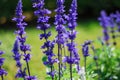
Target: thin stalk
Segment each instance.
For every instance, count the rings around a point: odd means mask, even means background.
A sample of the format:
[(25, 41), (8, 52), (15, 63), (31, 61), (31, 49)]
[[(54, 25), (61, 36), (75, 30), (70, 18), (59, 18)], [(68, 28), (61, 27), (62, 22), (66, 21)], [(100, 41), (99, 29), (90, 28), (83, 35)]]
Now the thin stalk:
[[(30, 71), (29, 64), (26, 60), (26, 64), (28, 72), (29, 78), (30, 76)], [(20, 35), (21, 38), (24, 38), (22, 37), (24, 36)], [(25, 50), (24, 53), (25, 54), (26, 54)], [(24, 45), (24, 43), (21, 44)]]
[[(58, 76), (58, 80), (62, 79), (61, 78), (61, 53), (60, 52), (61, 48), (61, 44), (58, 42), (58, 61), (59, 59), (58, 68), (58, 72), (59, 70)], [(58, 40), (59, 42), (60, 37), (59, 33), (58, 36)]]
[(85, 72), (85, 76), (86, 74), (86, 57), (84, 57), (84, 62)]
[[(70, 63), (70, 79), (73, 80), (72, 77), (72, 63)], [(72, 50), (70, 53), (70, 57), (71, 61), (72, 59), (73, 54), (72, 56)], [(71, 30), (71, 34), (73, 34), (73, 30)], [(72, 39), (71, 42), (71, 46), (73, 42), (73, 41)]]
[(4, 80), (4, 78), (2, 74), (1, 76), (1, 80)]
[[(53, 70), (53, 65), (51, 65), (51, 74)], [(54, 80), (54, 78), (55, 77), (51, 76), (51, 79)]]
[[(51, 63), (50, 67), (51, 65), (51, 74), (53, 70), (53, 65)], [(52, 80), (54, 80), (54, 78), (55, 77), (51, 76)], [(48, 42), (48, 39), (45, 38), (46, 42)], [(44, 34), (46, 34), (46, 30), (44, 30)], [(49, 50), (49, 47), (47, 47), (47, 50)]]
[[(61, 48), (61, 61), (62, 59), (63, 53), (62, 50), (62, 46)], [(63, 63), (61, 63), (61, 70), (62, 72)]]
[(27, 70), (28, 68), (28, 74), (30, 78), (30, 71), (29, 64), (26, 60)]
[[(72, 78), (72, 63), (70, 63), (70, 80), (74, 80)], [(72, 50), (70, 53), (70, 58), (72, 61)], [(73, 42), (73, 41), (72, 39), (71, 42), (71, 46)], [(73, 31), (72, 32), (73, 34)]]
[[(65, 45), (63, 45), (64, 52), (64, 56), (66, 56), (66, 52)], [(66, 68), (66, 64), (65, 62), (65, 66)]]
[(61, 56), (60, 53), (61, 44), (58, 43), (58, 57), (59, 63), (58, 63), (59, 75), (59, 80), (61, 79), (61, 71), (60, 73), (61, 69), (60, 56)]
[(66, 50), (64, 44), (63, 46), (64, 52), (64, 56), (66, 56)]
[[(26, 59), (26, 64), (28, 72), (29, 78), (31, 76), (30, 71), (29, 64), (27, 60)], [(26, 54), (25, 50), (24, 53), (25, 54)]]
[(72, 78), (72, 64), (70, 64), (70, 80), (74, 80)]

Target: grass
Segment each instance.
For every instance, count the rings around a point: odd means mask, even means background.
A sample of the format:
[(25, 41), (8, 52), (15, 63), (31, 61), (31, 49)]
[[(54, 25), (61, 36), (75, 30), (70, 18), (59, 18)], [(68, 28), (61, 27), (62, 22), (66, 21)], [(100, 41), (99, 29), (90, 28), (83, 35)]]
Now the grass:
[[(38, 77), (38, 80), (46, 80), (44, 79), (46, 75), (46, 69), (42, 62), (42, 60), (41, 60), (43, 55), (42, 50), (41, 51), (40, 47), (43, 43), (45, 41), (40, 41), (39, 38), (39, 34), (42, 32), (38, 30), (37, 31), (35, 27), (31, 27), (26, 29), (27, 35), (27, 41), (26, 43), (31, 45), (32, 52), (31, 50), (32, 57), (30, 63), (31, 74), (32, 74)], [(1, 40), (3, 44), (0, 46), (0, 50), (4, 50), (6, 54), (5, 53), (3, 57), (7, 58), (6, 59), (4, 64), (4, 68), (8, 71), (8, 75), (6, 76), (6, 80), (18, 80), (14, 78), (14, 76), (16, 73), (17, 69), (15, 65), (15, 61), (13, 60), (12, 55), (13, 53), (11, 52), (15, 39), (15, 34), (12, 32), (14, 32), (13, 28), (12, 30), (6, 30), (2, 29), (4, 30), (0, 30), (0, 40)], [(78, 45), (80, 56), (82, 54), (81, 51), (81, 49), (80, 44), (81, 44), (86, 40), (96, 40), (97, 38), (102, 36), (102, 32), (101, 32), (102, 30), (98, 23), (96, 22), (92, 22), (83, 24), (79, 23), (78, 27), (77, 28), (78, 33), (77, 35), (76, 42)], [(52, 37), (50, 37), (50, 39), (54, 39), (54, 38), (56, 34), (54, 27), (50, 30), (52, 30)], [(81, 65), (83, 65), (82, 60), (83, 62), (82, 55), (81, 57)], [(55, 48), (55, 53), (57, 53), (56, 49)], [(24, 65), (24, 61), (22, 61), (23, 63)], [(97, 44), (96, 46), (98, 46)]]

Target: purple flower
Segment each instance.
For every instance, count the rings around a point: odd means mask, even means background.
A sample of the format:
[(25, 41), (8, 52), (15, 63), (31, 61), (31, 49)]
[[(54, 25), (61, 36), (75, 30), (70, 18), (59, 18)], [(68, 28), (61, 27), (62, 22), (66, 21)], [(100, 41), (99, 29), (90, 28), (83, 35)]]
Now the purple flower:
[(112, 29), (113, 28), (116, 26), (115, 19), (116, 15), (112, 13), (111, 12), (109, 19), (110, 17), (109, 21), (109, 25)]
[(31, 51), (30, 46), (30, 45), (21, 44), (20, 47), (21, 51), (26, 52), (27, 51)]
[(18, 69), (17, 74), (16, 73), (15, 78), (22, 78), (26, 79), (24, 78), (26, 75), (26, 68), (23, 69), (25, 70)]
[(0, 51), (0, 56), (4, 54), (4, 52), (2, 51)]
[(104, 40), (108, 46), (109, 35), (108, 32), (108, 29), (107, 29), (110, 23), (109, 22), (110, 18), (107, 16), (105, 11), (101, 11), (101, 17), (98, 18), (98, 19), (100, 22), (100, 24), (103, 28)]
[(89, 52), (89, 45), (93, 42), (91, 41), (85, 41), (83, 45), (82, 46), (82, 52), (84, 57), (86, 57), (90, 55)]
[(69, 14), (68, 15), (64, 15), (65, 19), (66, 17), (67, 22), (67, 26), (69, 29), (69, 31), (67, 33), (69, 40), (67, 44), (68, 50), (70, 52), (70, 56), (65, 56), (63, 60), (63, 62), (68, 62), (66, 63), (70, 64), (70, 79), (72, 80), (72, 65), (74, 64), (78, 66), (76, 69), (76, 70), (80, 70), (78, 69), (79, 65), (80, 58), (77, 50), (76, 45), (74, 41), (76, 37), (77, 31), (75, 29), (77, 25), (77, 21), (76, 23), (77, 17), (77, 0), (72, 0), (71, 6), (69, 10)]
[(68, 27), (72, 32), (74, 30), (77, 25), (76, 19), (77, 19), (76, 15), (77, 17), (77, 0), (73, 0), (71, 6), (70, 10), (69, 11), (68, 18), (67, 16), (68, 23)]
[(0, 76), (7, 75), (7, 73), (4, 69), (0, 69)]
[[(45, 39), (45, 41), (43, 45), (42, 44), (41, 49), (44, 49), (43, 53), (46, 55), (47, 59), (47, 60), (42, 63), (47, 66), (48, 64), (51, 68), (51, 72), (50, 73), (54, 72), (53, 71), (52, 66), (53, 68), (53, 65), (56, 61), (57, 60), (52, 57), (56, 55), (53, 53), (54, 44), (55, 44), (53, 40), (53, 42), (48, 40), (51, 35), (51, 32), (50, 31), (46, 31), (51, 27), (50, 24), (47, 22), (49, 22), (49, 18), (51, 18), (47, 15), (51, 14), (51, 11), (47, 9), (44, 8), (45, 2), (44, 4), (44, 0), (32, 0), (33, 4), (33, 8), (36, 8), (38, 10), (34, 11), (34, 15), (38, 17), (37, 22), (37, 29), (41, 30), (42, 31), (44, 32), (42, 33), (41, 33), (39, 37), (40, 37), (40, 40)], [(49, 75), (53, 78), (55, 76)]]
[(111, 31), (113, 41), (113, 45), (114, 45), (118, 44), (116, 42), (116, 35), (115, 31), (116, 33), (115, 28), (116, 24), (115, 19), (116, 21), (116, 15), (112, 13), (111, 15), (110, 13), (110, 20), (109, 21), (111, 30), (110, 33)]
[(5, 59), (0, 57), (0, 66), (4, 65), (3, 64)]
[[(77, 25), (76, 19), (77, 19), (77, 0), (74, 0), (72, 1), (71, 7), (69, 11), (69, 14), (68, 15), (66, 15), (66, 19), (67, 19), (68, 26), (69, 30), (67, 34), (68, 34), (68, 36), (70, 40), (70, 42), (68, 42), (67, 47), (68, 47), (68, 50), (70, 52), (70, 60), (69, 60), (69, 58), (67, 58), (69, 62), (70, 61), (72, 64), (77, 64), (78, 65), (79, 64), (79, 60), (80, 60), (79, 55), (77, 51), (76, 46), (74, 41), (76, 37), (77, 31), (75, 29)], [(71, 60), (71, 61), (70, 60)], [(70, 63), (69, 64), (70, 64)]]
[(24, 71), (27, 69), (22, 70), (22, 64), (20, 60), (21, 60), (21, 56), (22, 56), (19, 52), (19, 44), (17, 39), (16, 39), (14, 44), (12, 52), (14, 53), (13, 56), (14, 60), (16, 61), (16, 65), (18, 68), (18, 70), (15, 77), (18, 78), (24, 78), (26, 76), (26, 72)]
[[(22, 54), (19, 53), (19, 49), (23, 54), (24, 58), (23, 61), (24, 59), (27, 65), (26, 66), (26, 67), (28, 71), (28, 75), (31, 76), (30, 74), (29, 63), (28, 63), (31, 57), (29, 53), (31, 51), (30, 46), (31, 45), (25, 44), (26, 40), (26, 36), (25, 33), (26, 35), (25, 28), (27, 25), (26, 21), (25, 23), (24, 20), (25, 16), (23, 16), (22, 6), (23, 8), (22, 4), (22, 0), (19, 0), (16, 8), (15, 15), (15, 16), (12, 20), (16, 22), (17, 30), (14, 32), (17, 34), (16, 38), (18, 39), (16, 40), (12, 51), (13, 51), (14, 54), (13, 57), (16, 62), (16, 65), (19, 69), (17, 74), (16, 75), (19, 79), (21, 76), (19, 75), (22, 75), (22, 78), (26, 79), (25, 78), (24, 73), (26, 73), (26, 71), (24, 70), (22, 70), (22, 63), (21, 65), (20, 61)], [(18, 45), (19, 42), (20, 45)]]
[(16, 40), (14, 44), (14, 46), (12, 52), (14, 53), (13, 57), (16, 62), (16, 66), (19, 67), (23, 66), (22, 65), (20, 61), (21, 60), (21, 56), (22, 56), (19, 52), (19, 47), (18, 40)]
[(38, 79), (34, 76), (26, 76), (26, 78), (24, 79), (29, 80), (36, 80)]
[(76, 37), (77, 32), (74, 30), (72, 31), (74, 32), (68, 32), (68, 35), (70, 40), (74, 40)]
[(27, 53), (29, 54), (24, 54), (24, 60), (28, 62), (29, 62), (31, 58), (31, 54)]
[(58, 48), (58, 58), (59, 62), (58, 65), (59, 73), (58, 71), (59, 78), (58, 79), (60, 80), (62, 72), (61, 73), (62, 65), (60, 58), (61, 59), (62, 58), (62, 54), (61, 49), (62, 51), (62, 45), (65, 45), (66, 40), (67, 42), (66, 34), (67, 32), (65, 26), (66, 22), (64, 17), (65, 13), (63, 12), (65, 12), (64, 7), (65, 9), (64, 4), (64, 0), (57, 0), (56, 6), (57, 4), (57, 9), (55, 9), (55, 13), (56, 12), (54, 25), (56, 26), (57, 35), (56, 36), (56, 41)]
[(47, 39), (51, 36), (51, 32), (49, 32), (45, 34), (43, 33), (44, 34), (40, 34), (40, 38), (42, 41), (43, 38)]
[(104, 10), (102, 10), (101, 13), (101, 17), (98, 18), (99, 22), (100, 20), (100, 25), (104, 28), (106, 29), (109, 25), (109, 19), (111, 18), (109, 18)]
[(56, 27), (56, 30), (58, 33), (56, 37), (56, 42), (59, 44), (64, 44), (66, 40), (64, 35), (66, 34), (66, 30), (64, 24), (66, 24), (66, 21), (64, 19), (64, 15), (63, 17), (65, 10), (64, 11), (64, 7), (63, 3), (64, 5), (64, 0), (57, 0), (57, 9), (54, 11), (56, 12), (55, 19), (55, 23), (54, 23)]
[[(2, 58), (2, 56), (4, 53), (4, 52), (0, 50), (0, 76), (3, 77), (4, 80), (3, 74), (4, 75), (7, 75), (7, 73), (2, 67), (2, 66), (4, 63), (5, 58)], [(1, 41), (0, 44), (1, 46)]]
[(116, 20), (115, 23), (116, 21), (118, 28), (119, 33), (120, 31), (120, 12), (118, 11), (116, 11)]
[(75, 45), (76, 47), (75, 43), (68, 43), (68, 45), (67, 43), (68, 51), (72, 52), (73, 51), (75, 50)]
[(89, 49), (87, 44), (86, 47), (85, 45), (82, 49), (82, 52), (84, 56), (85, 57), (89, 56)]
[(51, 72), (46, 73), (49, 75), (53, 77), (55, 76), (56, 71), (55, 70)]
[[(47, 9), (44, 8), (44, 0), (34, 0), (33, 3), (33, 7), (39, 10), (34, 11), (34, 14), (38, 17), (37, 24), (38, 22), (37, 27), (39, 29), (45, 31), (50, 28), (50, 24), (48, 24), (48, 22), (50, 17), (48, 16), (44, 16), (52, 13), (51, 12), (51, 11)], [(48, 38), (49, 36), (49, 34), (50, 32), (46, 33), (45, 33), (41, 35), (43, 39), (44, 36), (44, 38)]]

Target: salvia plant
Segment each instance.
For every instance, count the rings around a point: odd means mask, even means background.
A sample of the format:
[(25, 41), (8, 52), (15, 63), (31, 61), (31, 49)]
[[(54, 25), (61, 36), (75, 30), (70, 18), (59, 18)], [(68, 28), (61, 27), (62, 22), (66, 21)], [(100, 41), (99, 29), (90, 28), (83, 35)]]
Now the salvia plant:
[[(56, 0), (56, 8), (54, 12), (55, 14), (54, 19), (55, 17), (54, 22), (50, 24), (50, 16), (53, 12), (46, 8), (45, 7), (45, 0), (32, 0), (32, 7), (35, 9), (34, 14), (36, 16), (37, 20), (36, 24), (37, 28), (37, 29), (41, 31), (39, 38), (43, 43), (41, 47), (40, 48), (42, 51), (43, 55), (44, 55), (42, 59), (43, 63), (47, 69), (46, 74), (49, 76), (45, 77), (45, 80), (119, 80), (120, 78), (119, 73), (120, 75), (120, 58), (119, 53), (120, 55), (120, 50), (116, 48), (117, 44), (117, 40), (120, 36), (120, 12), (116, 10), (116, 13), (112, 13), (109, 15), (103, 10), (101, 11), (100, 16), (98, 19), (103, 30), (103, 35), (101, 38), (94, 41), (92, 40), (85, 40), (83, 44), (79, 44), (81, 48), (79, 50), (76, 42), (77, 30), (76, 31), (77, 23), (77, 15), (78, 17), (77, 10), (77, 0), (72, 0), (71, 3), (70, 8), (67, 14), (67, 10), (65, 10), (65, 5), (64, 7), (65, 0)], [(15, 76), (15, 80), (42, 80), (38, 78), (37, 79), (37, 75), (33, 76), (31, 74), (30, 60), (31, 60), (31, 49), (30, 45), (26, 44), (26, 42), (27, 38), (25, 29), (27, 25), (28, 24), (24, 21), (25, 17), (26, 16), (23, 16), (22, 4), (22, 0), (18, 0), (18, 4), (17, 4), (15, 12), (15, 16), (12, 20), (16, 22), (16, 27), (17, 29), (15, 30), (16, 38), (13, 46), (12, 53), (13, 51), (12, 57), (15, 61), (17, 69), (16, 75)], [(5, 53), (2, 51), (0, 51), (0, 72), (1, 80), (4, 80), (4, 75), (8, 75), (7, 74), (6, 70), (3, 69), (3, 66), (5, 58), (1, 56)], [(50, 25), (54, 25), (55, 27), (56, 34), (53, 39), (49, 38), (53, 36), (52, 32), (50, 28), (53, 27)], [(95, 44), (97, 44), (101, 47), (95, 47), (94, 43)], [(80, 57), (80, 53), (82, 53), (83, 57)], [(87, 61), (91, 61), (91, 62), (87, 64)], [(57, 51), (56, 53), (54, 50), (55, 48)], [(0, 44), (1, 46), (1, 41)], [(79, 60), (82, 59), (84, 60)]]
[(56, 42), (58, 47), (58, 62), (59, 60), (58, 67), (58, 80), (62, 79), (61, 78), (62, 73), (61, 71), (62, 65), (61, 67), (62, 59), (61, 61), (62, 57), (62, 53), (61, 55), (62, 50), (61, 52), (62, 44), (63, 46), (66, 41), (66, 30), (65, 26), (64, 26), (66, 22), (64, 18), (65, 10), (64, 11), (65, 6), (63, 5), (65, 1), (63, 0), (57, 0), (56, 5), (57, 5), (57, 9), (55, 11), (56, 13), (55, 18), (55, 22), (54, 23), (56, 27), (57, 34), (56, 38)]
[(54, 69), (54, 63), (59, 61), (57, 60), (59, 59), (53, 57), (56, 56), (53, 52), (54, 44), (55, 46), (55, 41), (54, 40), (52, 41), (49, 40), (50, 35), (51, 37), (51, 32), (47, 30), (52, 26), (48, 23), (49, 21), (49, 19), (50, 17), (46, 15), (51, 14), (51, 11), (47, 9), (44, 8), (44, 0), (33, 0), (33, 7), (37, 9), (38, 10), (34, 11), (35, 16), (39, 17), (38, 18), (37, 23), (37, 29), (41, 30), (42, 31), (44, 32), (40, 34), (40, 38), (41, 40), (44, 39), (45, 41), (42, 47), (41, 45), (41, 48), (44, 49), (43, 53), (44, 53), (46, 58), (47, 58), (43, 63), (45, 64), (43, 65), (49, 66), (51, 70), (52, 71), (46, 73), (51, 76), (52, 80), (54, 80), (54, 76), (56, 71)]
[[(15, 33), (17, 36), (16, 35), (16, 40), (14, 44), (13, 50), (12, 50), (14, 54), (13, 53), (13, 57), (16, 62), (16, 66), (18, 67), (18, 71), (15, 77), (18, 78), (23, 78), (25, 80), (36, 80), (36, 77), (35, 76), (31, 76), (29, 64), (29, 62), (31, 58), (31, 53), (30, 55), (31, 48), (30, 50), (30, 45), (26, 44), (25, 45), (26, 40), (26, 36), (25, 33), (26, 35), (25, 28), (27, 25), (28, 24), (24, 22), (24, 21), (25, 16), (23, 16), (22, 12), (23, 14), (22, 7), (22, 0), (19, 0), (17, 5), (16, 9), (15, 13), (16, 12), (15, 16), (12, 20), (16, 22), (17, 30), (16, 29)], [(21, 61), (22, 55), (23, 57), (23, 59), (26, 63), (26, 67), (24, 68), (22, 68), (22, 65), (20, 61)]]
[(101, 17), (98, 18), (98, 19), (100, 22), (101, 27), (102, 25), (104, 37), (103, 38), (103, 42), (104, 40), (103, 44), (108, 45), (110, 44), (110, 39), (112, 39), (112, 43), (113, 45), (117, 45), (116, 38), (120, 36), (117, 34), (119, 31), (119, 22), (120, 16), (119, 18), (120, 15), (118, 11), (117, 10), (115, 14), (113, 13), (109, 14), (111, 15), (107, 15), (107, 14), (103, 9), (101, 12)]
[[(6, 69), (5, 71), (2, 66), (3, 66), (5, 58), (2, 58), (2, 56), (4, 53), (1, 49), (0, 51), (0, 72), (1, 80), (4, 80), (4, 75), (7, 75)], [(1, 41), (0, 44), (1, 46)]]
[(72, 67), (74, 63), (75, 65), (76, 63), (78, 72), (80, 69), (79, 65), (80, 59), (78, 52), (76, 48), (76, 45), (74, 40), (75, 40), (77, 32), (75, 29), (77, 25), (76, 18), (77, 20), (77, 0), (73, 0), (71, 6), (70, 11), (69, 9), (69, 14), (66, 16), (65, 16), (67, 20), (67, 25), (68, 23), (67, 27), (69, 28), (69, 32), (68, 30), (67, 33), (69, 40), (67, 43), (68, 50), (70, 54), (68, 55), (70, 56), (65, 56), (64, 61), (64, 62), (68, 62), (66, 63), (70, 64), (70, 80), (73, 80), (72, 75), (73, 77), (72, 72)]

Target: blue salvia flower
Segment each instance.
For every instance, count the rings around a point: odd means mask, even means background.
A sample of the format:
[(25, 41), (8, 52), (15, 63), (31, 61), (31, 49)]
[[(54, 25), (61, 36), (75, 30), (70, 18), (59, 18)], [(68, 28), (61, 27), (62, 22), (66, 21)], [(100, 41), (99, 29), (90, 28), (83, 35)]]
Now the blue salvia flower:
[(37, 9), (38, 10), (34, 11), (34, 15), (38, 17), (37, 23), (37, 27), (38, 29), (43, 31), (42, 35), (41, 33), (40, 35), (40, 39), (42, 39), (40, 40), (45, 39), (45, 41), (42, 47), (41, 48), (46, 50), (42, 52), (46, 55), (47, 59), (47, 60), (43, 62), (44, 64), (44, 65), (48, 66), (48, 64), (51, 68), (51, 71), (49, 72), (46, 73), (52, 77), (52, 80), (54, 79), (55, 72), (53, 68), (54, 63), (57, 62), (58, 62), (57, 59), (52, 58), (56, 55), (53, 53), (53, 50), (55, 42), (54, 41), (50, 41), (47, 39), (51, 36), (51, 32), (49, 31), (50, 32), (46, 31), (51, 27), (49, 23), (48, 25), (49, 19), (50, 17), (47, 15), (51, 14), (51, 11), (47, 9), (44, 8), (44, 3), (45, 5), (44, 0), (32, 0), (33, 4), (33, 7)]
[(36, 80), (38, 79), (34, 76), (26, 76), (25, 79), (28, 80)]
[(93, 42), (91, 40), (87, 40), (87, 42), (86, 40), (82, 46), (82, 52), (84, 57), (86, 57), (90, 55), (89, 52), (89, 45)]
[(89, 45), (93, 42), (89, 40), (87, 42), (86, 40), (82, 46), (82, 52), (84, 57), (86, 57), (90, 55), (89, 52)]
[(106, 43), (107, 46), (109, 43), (108, 44), (109, 38), (108, 28), (109, 24), (109, 17), (107, 16), (105, 11), (101, 11), (101, 17), (98, 18), (99, 22), (100, 20), (100, 25), (102, 26), (103, 30), (104, 38), (103, 38)]
[(110, 13), (109, 27), (110, 25), (112, 37), (113, 41), (113, 45), (114, 45), (118, 44), (116, 42), (116, 29), (115, 31), (116, 24), (115, 19), (116, 21), (116, 15), (112, 13), (111, 15)]
[(64, 11), (64, 7), (63, 3), (64, 5), (64, 0), (57, 0), (57, 9), (54, 11), (56, 12), (55, 19), (55, 23), (54, 23), (56, 26), (56, 30), (58, 33), (56, 37), (56, 40), (58, 44), (64, 44), (65, 40), (66, 42), (65, 36), (66, 38), (65, 32), (66, 34), (66, 30), (64, 24), (66, 24), (66, 21), (64, 19), (64, 15), (63, 17), (65, 10)]
[(87, 58), (90, 54), (89, 53), (89, 45), (93, 42), (89, 40), (87, 42), (86, 40), (82, 46), (82, 52), (84, 57), (84, 61), (85, 73), (86, 71), (86, 62)]
[[(29, 53), (28, 53), (31, 49), (30, 50), (30, 45), (26, 44), (25, 45), (26, 39), (26, 35), (25, 37), (26, 31), (25, 33), (25, 28), (27, 25), (28, 24), (24, 22), (24, 21), (25, 16), (23, 16), (22, 12), (23, 14), (22, 7), (22, 0), (19, 0), (18, 4), (17, 4), (15, 16), (12, 20), (16, 22), (17, 30), (15, 33), (17, 34), (17, 38), (20, 44), (19, 49), (20, 47), (20, 50), (24, 53), (23, 57), (24, 55), (24, 60), (25, 60), (28, 72), (28, 76), (32, 76), (30, 74), (29, 63), (28, 63), (31, 57)], [(21, 68), (20, 70), (17, 70), (21, 72)], [(19, 66), (21, 66), (20, 63)], [(19, 56), (21, 55), (16, 55)], [(16, 61), (15, 57), (14, 58)]]
[(17, 39), (16, 39), (14, 44), (12, 52), (14, 53), (13, 56), (14, 60), (16, 61), (16, 65), (18, 68), (18, 69), (17, 73), (15, 77), (18, 78), (24, 78), (25, 79), (26, 74), (25, 70), (26, 72), (26, 69), (22, 70), (22, 64), (20, 60), (21, 60), (21, 56), (22, 56), (19, 52), (19, 44)]
[[(68, 25), (69, 30), (67, 34), (68, 34), (68, 39), (69, 37), (70, 42), (67, 43), (68, 51), (70, 52), (70, 56), (68, 56), (64, 58), (64, 62), (68, 62), (66, 63), (70, 64), (70, 74), (71, 80), (72, 80), (72, 64), (76, 64), (79, 68), (79, 63), (80, 60), (78, 52), (76, 48), (76, 45), (74, 41), (76, 37), (77, 31), (75, 29), (77, 25), (76, 18), (77, 20), (77, 0), (73, 0), (71, 6), (70, 11), (69, 9), (69, 14), (64, 17), (67, 19)], [(80, 69), (78, 68), (77, 68), (78, 71)]]
[[(2, 76), (7, 75), (7, 73), (2, 67), (4, 63), (4, 60), (6, 59), (2, 58), (2, 56), (4, 53), (4, 52), (0, 50), (0, 72), (1, 80), (4, 80), (4, 77)], [(1, 46), (1, 41), (0, 44)]]
[(120, 31), (120, 12), (118, 11), (116, 11), (116, 20), (115, 23), (116, 21), (118, 28), (119, 33)]
[(62, 48), (62, 44), (63, 46), (66, 41), (66, 30), (64, 24), (66, 24), (66, 21), (64, 19), (64, 12), (65, 12), (64, 8), (65, 8), (63, 4), (64, 4), (64, 0), (57, 0), (56, 6), (57, 4), (57, 9), (55, 11), (56, 13), (55, 18), (55, 22), (54, 23), (56, 27), (57, 34), (56, 38), (56, 42), (58, 46), (58, 61), (59, 59), (58, 68), (59, 69), (58, 74), (59, 78), (58, 79), (60, 80), (61, 78), (61, 77), (62, 71), (61, 73), (62, 66), (61, 62), (62, 56), (61, 52)]
[(21, 60), (21, 56), (22, 56), (19, 52), (19, 47), (18, 40), (16, 40), (14, 44), (14, 46), (12, 52), (14, 53), (13, 57), (16, 62), (16, 66), (19, 67), (23, 66), (22, 65), (20, 61)]

